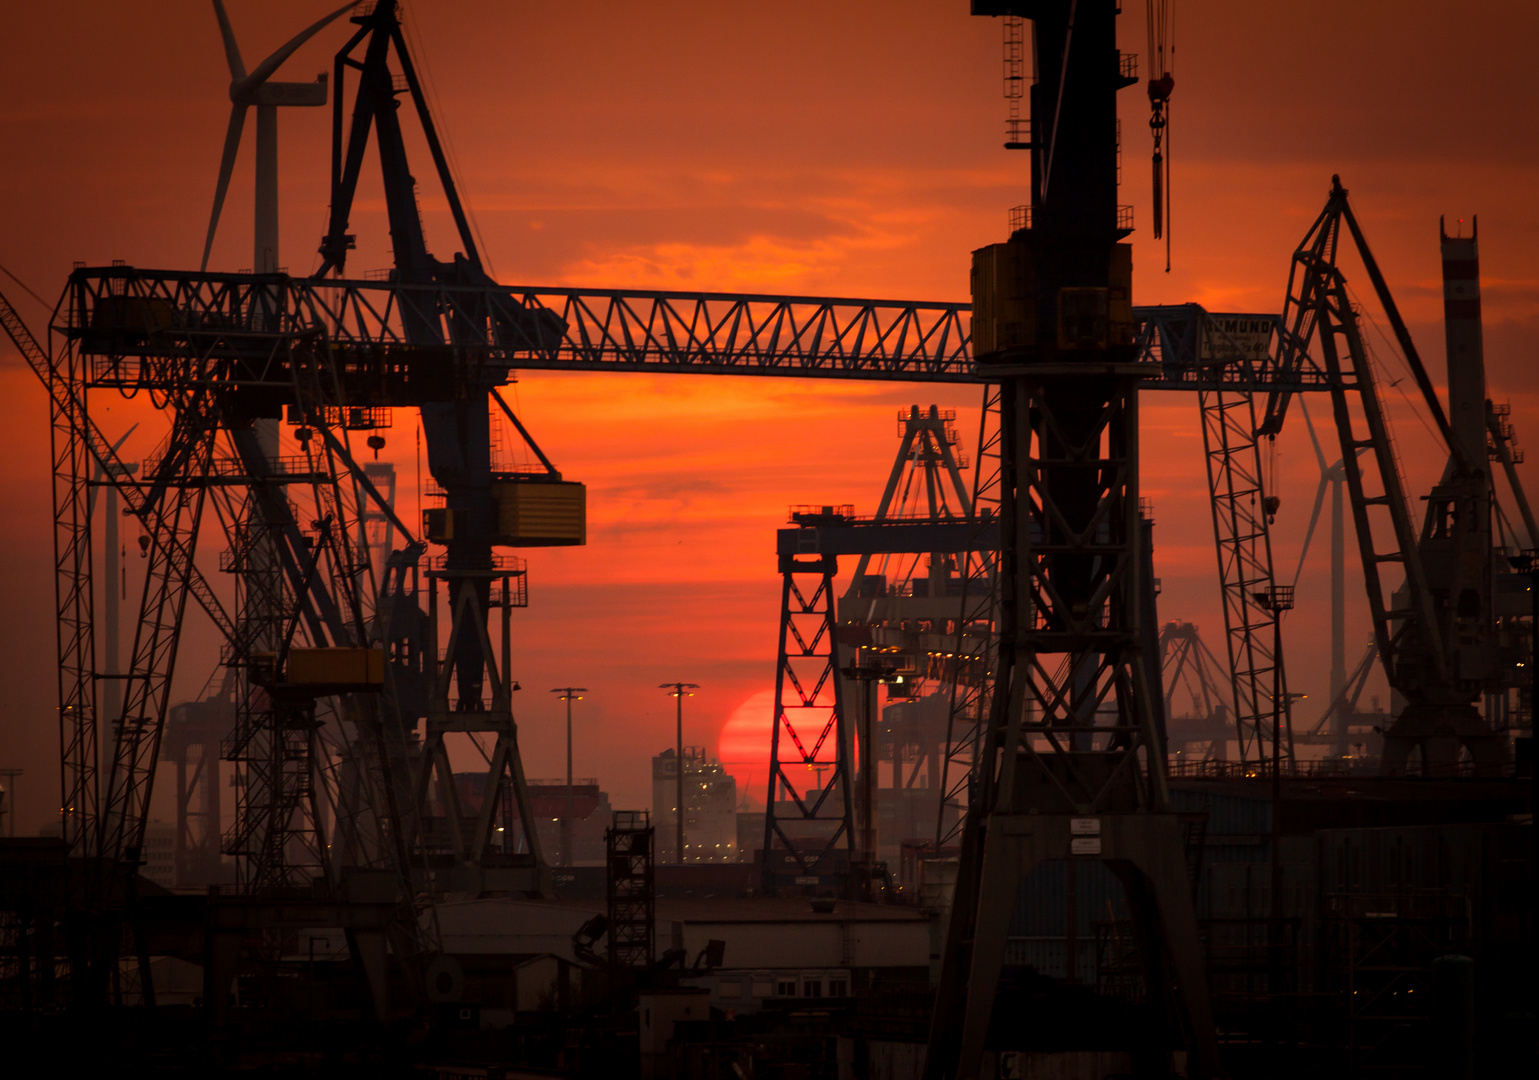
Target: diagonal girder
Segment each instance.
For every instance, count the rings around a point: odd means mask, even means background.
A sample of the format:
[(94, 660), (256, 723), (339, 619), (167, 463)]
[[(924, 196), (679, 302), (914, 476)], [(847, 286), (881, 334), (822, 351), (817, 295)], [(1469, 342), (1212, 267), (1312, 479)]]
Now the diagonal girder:
[[(160, 503), (159, 523), (172, 534), (148, 545), (146, 575), (121, 716), (107, 718), (114, 726), (114, 752), (103, 806), (97, 851), (105, 856), (140, 862), (155, 767), (168, 708), (177, 652), (191, 586), (191, 568), (208, 487), (180, 485), (170, 489)], [(170, 442), (179, 449), (180, 469), (195, 477), (207, 470), (216, 433), (217, 413), (208, 393), (195, 394), (178, 413)]]

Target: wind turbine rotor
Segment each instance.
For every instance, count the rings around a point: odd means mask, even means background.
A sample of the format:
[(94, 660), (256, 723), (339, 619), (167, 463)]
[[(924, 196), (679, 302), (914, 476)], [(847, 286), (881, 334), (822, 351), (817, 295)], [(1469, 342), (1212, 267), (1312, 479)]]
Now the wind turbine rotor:
[[(286, 60), (301, 46), (327, 25), (354, 7), (356, 3), (350, 2), (314, 23), (266, 58), (248, 75), (238, 75), (232, 63), (231, 101), (239, 101), (255, 93)], [(227, 34), (226, 41), (227, 58), (233, 54), (235, 64), (239, 62), (239, 53), (234, 44), (233, 33), (229, 31), (228, 19), (223, 15), (222, 0), (214, 0), (216, 11), (220, 16), (221, 31)], [(324, 85), (325, 79), (324, 74), (317, 82)], [(262, 104), (254, 100), (248, 100), (249, 104)], [(286, 104), (290, 102), (270, 102), (274, 104)]]
[[(263, 108), (282, 106), (325, 106), (329, 81), (324, 73), (311, 83), (269, 82), (271, 75), (301, 46), (327, 25), (356, 6), (351, 1), (312, 24), (262, 61), (253, 71), (247, 73), (223, 0), (212, 0), (231, 76), (229, 91), (232, 107), (222, 154), (215, 196), (200, 269), (206, 272), (212, 246), (244, 128), (246, 110), (253, 105)], [(258, 192), (259, 202), (265, 198), (276, 208), (276, 191)]]

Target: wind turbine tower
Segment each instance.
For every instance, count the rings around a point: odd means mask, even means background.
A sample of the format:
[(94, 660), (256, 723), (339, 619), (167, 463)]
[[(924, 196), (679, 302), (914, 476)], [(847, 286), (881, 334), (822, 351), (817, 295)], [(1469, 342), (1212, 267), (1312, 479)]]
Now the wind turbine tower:
[(257, 110), (254, 254), (252, 269), (257, 274), (276, 272), (279, 266), (278, 251), (277, 108), (291, 106), (318, 107), (327, 104), (328, 76), (322, 72), (313, 83), (272, 81), (271, 76), (297, 49), (327, 25), (355, 6), (351, 1), (313, 24), (266, 58), (248, 74), (222, 0), (213, 0), (231, 75), (229, 94), (232, 104), (201, 268), (206, 271), (221, 211), (235, 163), (248, 110), (254, 106)]
[(1301, 573), (1327, 491), (1331, 498), (1330, 537), (1330, 660), (1329, 699), (1333, 713), (1331, 730), (1334, 736), (1333, 752), (1338, 758), (1346, 756), (1350, 710), (1340, 699), (1347, 682), (1345, 659), (1345, 527), (1344, 500), (1345, 472), (1343, 460), (1328, 465), (1307, 409), (1301, 400), (1300, 404), (1320, 472), (1320, 479), (1294, 579), (1295, 585)]

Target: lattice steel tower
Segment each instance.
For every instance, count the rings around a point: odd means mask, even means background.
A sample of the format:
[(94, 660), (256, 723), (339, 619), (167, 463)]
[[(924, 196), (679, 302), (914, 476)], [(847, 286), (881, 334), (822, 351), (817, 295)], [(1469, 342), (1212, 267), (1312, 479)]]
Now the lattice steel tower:
[(1015, 214), (1011, 240), (975, 251), (973, 345), (980, 374), (1001, 385), (1000, 634), (990, 711), (978, 756), (926, 1065), (927, 1078), (978, 1076), (1020, 881), (1047, 859), (1099, 858), (1119, 876), (1128, 892), (1150, 997), (1168, 1003), (1194, 1077), (1218, 1073), (1215, 1038), (1178, 820), (1170, 810), (1156, 690), (1151, 684), (1142, 579), (1147, 572), (1139, 500), (1137, 328), (1131, 306), (1131, 209), (1117, 205), (1117, 90), (1138, 81), (1116, 48), (1116, 0), (1042, 0), (1034, 3), (973, 1), (973, 13), (1032, 19), (1037, 79), (1031, 86), (1031, 201)]

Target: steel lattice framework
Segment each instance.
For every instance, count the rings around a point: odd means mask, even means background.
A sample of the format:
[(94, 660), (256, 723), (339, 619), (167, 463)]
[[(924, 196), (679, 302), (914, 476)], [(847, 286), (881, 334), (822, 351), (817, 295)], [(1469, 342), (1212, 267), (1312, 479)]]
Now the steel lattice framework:
[[(850, 506), (792, 507), (792, 527), (776, 537), (782, 588), (781, 631), (762, 879), (766, 891), (808, 885), (845, 874), (830, 857), (843, 839), (846, 857), (861, 861), (848, 891), (865, 896), (883, 871), (877, 857), (876, 779), (883, 742), (891, 747), (895, 792), (911, 792), (923, 766), (928, 763), (931, 799), (940, 787), (946, 730), (931, 710), (950, 706), (950, 686), (930, 687), (931, 680), (955, 678), (945, 654), (957, 623), (959, 596), (958, 560), (997, 546), (997, 523), (990, 517), (979, 530), (963, 472), (967, 462), (955, 453), (954, 412), (914, 407), (899, 414), (900, 447), (873, 518), (855, 518)], [(839, 555), (858, 557), (849, 585), (835, 605), (831, 587)], [(888, 700), (879, 731), (875, 725), (873, 683), (888, 683)], [(804, 796), (797, 786), (798, 769), (816, 773), (820, 785)], [(914, 761), (906, 783), (900, 774), (905, 756)], [(860, 789), (854, 804), (840, 786), (851, 784)], [(902, 829), (901, 815), (895, 812), (891, 828)]]
[[(375, 491), (347, 443), (349, 431), (388, 422), (386, 409), (507, 376), (515, 369), (658, 371), (980, 384), (969, 349), (969, 305), (736, 295), (398, 285), (390, 282), (300, 281), (288, 277), (141, 271), (116, 266), (76, 269), (54, 318), (54, 351), (23, 350), (50, 388), (55, 413), (62, 715), (67, 806), (75, 806), (72, 841), (111, 859), (137, 862), (179, 627), (188, 597), (204, 609), (225, 641), (224, 657), (237, 664), (273, 633), (272, 610), (300, 612), (289, 632), (312, 644), (395, 639), (407, 651), (408, 628), (380, 631), (413, 569), (398, 565), (354, 596), (336, 586), (360, 578), (340, 546), (307, 585), (304, 564), (322, 519), (351, 536), (364, 512), (388, 517), (407, 552), (421, 546)], [(246, 857), (248, 882), (280, 888), (293, 874), (328, 873), (323, 854), (334, 839), (361, 865), (412, 867), (425, 852), (414, 756), (391, 724), (390, 687), (380, 704), (354, 695), (300, 708), (281, 724), (260, 692), (244, 695), (236, 735), (223, 750), (242, 769), (241, 816), (225, 847)], [(140, 681), (128, 738), (114, 738), (113, 773), (99, 781), (94, 772), (99, 727), (96, 706), (87, 477), (97, 468), (111, 479), (148, 537), (165, 585), (150, 598), (129, 682)], [(1295, 392), (1325, 388), (1316, 371), (1279, 370), (1268, 351), (1212, 347), (1237, 320), (1274, 326), (1270, 316), (1221, 316), (1187, 305), (1137, 310), (1139, 388)], [(969, 803), (995, 653), (995, 557), (970, 551), (951, 723), (942, 791), (957, 810)], [(89, 415), (86, 390), (147, 391), (185, 418), (141, 478), (130, 477)], [(197, 518), (210, 493), (227, 536), (226, 564), (242, 578), (241, 616), (233, 618), (194, 563)], [(305, 454), (270, 460), (236, 432), (253, 412), (273, 409), (276, 397), (315, 432)], [(999, 498), (997, 393), (989, 388), (971, 516), (978, 529), (990, 529)], [(405, 328), (437, 317), (443, 344), (413, 344)], [(279, 539), (281, 554), (264, 575), (250, 572), (263, 544)], [(310, 492), (303, 513), (277, 493), (292, 487)]]
[[(1235, 729), (1243, 753), (1256, 742), (1258, 729), (1269, 729), (1273, 654), (1269, 616), (1259, 615), (1252, 595), (1274, 581), (1261, 469), (1262, 434), (1257, 431), (1254, 399), (1258, 392), (1278, 401), (1293, 393), (1329, 391), (1329, 375), (1305, 350), (1288, 345), (1295, 340), (1274, 316), (1209, 313), (1196, 304), (1135, 308), (1139, 363), (1159, 372), (1140, 381), (1140, 389), (1184, 390), (1198, 393), (1224, 610), (1231, 688), (1235, 698), (1248, 702)], [(961, 628), (952, 663), (953, 698), (941, 806), (965, 809), (976, 781), (972, 769), (991, 690), (989, 680), (968, 675), (992, 670), (995, 646), (997, 560), (992, 552), (976, 550), (968, 556)], [(998, 392), (991, 388), (981, 418), (974, 501), (980, 529), (998, 514), (999, 466)], [(960, 824), (937, 827), (937, 844), (955, 843)]]
[[(95, 375), (102, 386), (167, 390), (182, 383), (184, 374), (160, 358), (198, 334), (220, 334), (219, 352), (275, 379), (285, 376), (279, 343), (296, 335), (323, 335), (350, 407), (416, 404), (420, 390), (408, 395), (405, 385), (427, 365), (450, 367), (440, 378), (464, 377), (470, 368), (582, 371), (653, 371), (978, 384), (971, 356), (970, 304), (742, 294), (451, 285), (149, 270), (114, 266), (77, 269), (70, 278), (70, 322), (59, 329), (115, 358)], [(1224, 326), (1264, 324), (1263, 337), (1277, 321), (1274, 315), (1210, 313), (1190, 304), (1133, 309), (1140, 326), (1138, 359), (1150, 367), (1143, 389), (1188, 391), (1216, 385), (1240, 392), (1326, 390), (1324, 374), (1312, 366), (1277, 367), (1268, 351), (1214, 349), (1229, 337)], [(444, 345), (414, 343), (411, 337), (423, 321), (438, 326)]]
[[(1185, 742), (1182, 752), (1189, 762), (1192, 744), (1205, 744), (1203, 760), (1223, 760), (1225, 743), (1234, 728), (1226, 715), (1230, 707), (1215, 675), (1217, 661), (1201, 638), (1195, 624), (1173, 620), (1162, 626), (1159, 633), (1159, 649), (1168, 745)], [(1186, 715), (1178, 716), (1176, 708), (1178, 694), (1183, 694), (1191, 707)]]
[[(212, 487), (239, 488), (255, 472), (273, 484), (298, 483), (347, 474), (367, 502), (373, 489), (337, 435), (378, 421), (377, 410), (418, 400), (424, 380), (452, 384), (498, 369), (665, 371), (977, 384), (968, 338), (970, 305), (806, 297), (432, 285), (165, 271), (116, 266), (75, 269), (53, 323), (62, 345), (53, 361), (34, 343), (24, 353), (53, 390), (59, 507), (61, 703), (68, 766), (64, 805), (80, 807), (70, 835), (84, 837), (95, 812), (95, 721), (90, 596), (76, 585), (90, 579), (89, 526), (82, 479), (93, 469), (121, 478), (116, 455), (86, 411), (80, 388), (149, 391), (169, 404), (215, 388), (219, 409), (238, 414), (260, 396), (279, 393), (292, 402), (298, 384), (318, 396), (308, 418), (334, 462), (318, 472), (302, 461), (258, 462), (253, 451), (208, 455), (202, 469)], [(1213, 353), (1226, 325), (1276, 321), (1269, 316), (1209, 314), (1195, 304), (1140, 309), (1139, 362), (1149, 370), (1140, 386), (1153, 389), (1225, 388), (1236, 393), (1325, 389), (1318, 370), (1277, 368), (1268, 351)], [(125, 478), (118, 484), (126, 507), (152, 539), (152, 551), (225, 637), (227, 657), (247, 652), (258, 629), (232, 617), (193, 562), (195, 537), (176, 523), (187, 494), (163, 503), (151, 486)], [(253, 544), (248, 509), (227, 507), (233, 561)], [(447, 345), (413, 345), (406, 327), (436, 318)], [(979, 462), (997, 461), (997, 435), (987, 410)], [(964, 691), (959, 711), (978, 718), (982, 683)], [(991, 477), (976, 482), (980, 518), (989, 514)], [(150, 634), (145, 646), (172, 658), (171, 638)], [(114, 842), (137, 848), (135, 829), (114, 825)], [(963, 725), (953, 732), (952, 746), (971, 746), (974, 734)], [(135, 754), (150, 751), (147, 761), (127, 766), (136, 777), (153, 758), (153, 736)], [(947, 765), (947, 787), (964, 783), (965, 771)], [(968, 588), (975, 605), (989, 594), (981, 579)], [(143, 782), (137, 779), (110, 789), (125, 797)], [(992, 572), (977, 554), (969, 576)]]
[[(960, 610), (947, 671), (951, 695), (936, 833), (938, 848), (956, 843), (965, 820), (962, 813), (947, 814), (947, 809), (964, 810), (971, 803), (982, 734), (990, 707), (993, 671), (997, 652), (998, 594), (998, 552), (975, 542), (965, 556)], [(990, 386), (983, 402), (971, 505), (975, 532), (982, 533), (998, 521), (1001, 495), (1000, 394), (997, 386)]]
[[(221, 415), (242, 413), (261, 397), (277, 394), (292, 402), (300, 385), (315, 399), (309, 418), (334, 461), (318, 472), (301, 461), (258, 462), (255, 451), (203, 454), (201, 470), (214, 488), (240, 488), (245, 477), (261, 473), (270, 486), (304, 482), (347, 475), (367, 502), (371, 488), (336, 433), (378, 422), (378, 409), (419, 400), (423, 382), (455, 383), (513, 369), (660, 371), (976, 383), (968, 338), (970, 305), (806, 297), (430, 285), (134, 269), (118, 265), (75, 269), (53, 323), (62, 345), (53, 361), (34, 343), (23, 352), (52, 389), (59, 502), (61, 704), (68, 766), (64, 805), (78, 807), (72, 837), (94, 830), (96, 776), (91, 597), (76, 585), (90, 579), (89, 525), (82, 478), (94, 469), (119, 478), (117, 457), (88, 414), (81, 388), (149, 391), (168, 403), (216, 402)], [(1234, 394), (1325, 389), (1322, 373), (1307, 364), (1280, 367), (1270, 351), (1234, 347), (1225, 327), (1276, 324), (1270, 316), (1209, 314), (1195, 304), (1139, 309), (1138, 361), (1149, 372), (1140, 387)], [(190, 598), (212, 618), (232, 657), (248, 652), (258, 628), (231, 616), (193, 562), (195, 535), (181, 524), (201, 495), (182, 488), (164, 501), (153, 483), (124, 480), (118, 485), (129, 513), (143, 524), (170, 590), (152, 605), (146, 627)], [(227, 506), (233, 561), (256, 541), (246, 525), (254, 510)], [(174, 656), (174, 638), (149, 631), (145, 664), (158, 671)], [(987, 595), (988, 558), (974, 554), (969, 592), (976, 606)], [(138, 806), (139, 780), (106, 783), (110, 803)], [(407, 328), (435, 319), (446, 345), (413, 345)], [(978, 719), (985, 688), (965, 682), (957, 712)], [(155, 739), (148, 734), (131, 756), (128, 770), (136, 778), (154, 758)], [(991, 409), (986, 411), (978, 463), (998, 461)], [(992, 473), (975, 481), (979, 520), (990, 512)], [(138, 847), (133, 826), (113, 825), (111, 847)], [(182, 437), (168, 469), (185, 469), (192, 444)], [(952, 747), (971, 746), (975, 733), (954, 722)], [(946, 787), (965, 784), (965, 770), (947, 765)], [(144, 704), (150, 715), (164, 712), (157, 699)]]
[(1171, 1045), (1183, 1046), (1190, 1076), (1219, 1075), (1217, 1047), (1178, 820), (1171, 811), (1153, 657), (1149, 524), (1140, 511), (1139, 380), (1147, 369), (1132, 312), (1131, 220), (1118, 204), (1117, 92), (1138, 80), (1114, 64), (1118, 5), (1110, 0), (1044, 0), (1032, 3), (975, 3), (974, 14), (1031, 18), (1035, 82), (1031, 87), (1030, 204), (1005, 241), (973, 252), (979, 367), (996, 375), (1000, 391), (999, 640), (991, 672), (991, 699), (979, 739), (924, 1068), (925, 1080), (973, 1080), (982, 1074), (985, 1045), (1016, 1048), (1046, 1020), (1025, 995), (1004, 1001), (997, 994), (1021, 883), (1046, 860), (1099, 859), (1122, 882), (1139, 928), (1138, 948), (1149, 997), (1170, 1021)]
[[(839, 671), (838, 626), (834, 588), (838, 557), (825, 554), (808, 557), (781, 555), (778, 563), (782, 578), (781, 622), (765, 828), (763, 880), (767, 889), (786, 878), (796, 885), (820, 885), (824, 876), (843, 873), (855, 861), (853, 747)], [(824, 516), (830, 525), (842, 522), (846, 517), (833, 512)], [(836, 852), (842, 850), (844, 866), (836, 865)], [(825, 783), (821, 773), (832, 773)]]
[[(1390, 776), (1405, 771), (1413, 749), (1420, 752), (1422, 770), (1452, 766), (1462, 746), (1478, 770), (1493, 774), (1503, 764), (1507, 748), (1477, 712), (1474, 702), (1487, 683), (1499, 648), (1489, 604), (1480, 594), (1490, 580), (1489, 404), (1481, 381), (1472, 447), (1450, 424), (1338, 179), (1334, 179), (1326, 206), (1295, 255), (1294, 275), (1299, 287), (1290, 289), (1290, 309), (1298, 309), (1296, 351), (1316, 344), (1328, 373), (1334, 418), (1379, 658), (1390, 684), (1407, 702), (1387, 730), (1381, 769)], [(1419, 535), (1361, 323), (1336, 255), (1342, 226), (1346, 227), (1450, 456), (1443, 478), (1430, 489)], [(1444, 307), (1450, 356), (1457, 356), (1454, 337), (1474, 322), (1475, 348), (1479, 347), (1478, 299), (1471, 314), (1450, 302)], [(1449, 289), (1449, 238), (1444, 236), (1445, 289)], [(1398, 589), (1385, 577), (1397, 567), (1404, 576)], [(1453, 277), (1479, 276), (1461, 265)], [(1479, 351), (1459, 363), (1481, 365)], [(1474, 241), (1469, 238), (1466, 258), (1474, 255)], [(1455, 404), (1457, 387), (1450, 386), (1450, 406)], [(1285, 397), (1274, 411), (1280, 420)]]
[[(1235, 730), (1241, 762), (1261, 760), (1263, 743), (1269, 743), (1274, 714), (1272, 699), (1273, 673), (1281, 668), (1281, 658), (1274, 654), (1270, 616), (1255, 598), (1266, 594), (1275, 580), (1269, 527), (1271, 515), (1262, 476), (1262, 436), (1257, 434), (1254, 397), (1219, 388), (1203, 388), (1199, 393), (1210, 508), (1217, 545), (1220, 588), (1225, 625), (1225, 640), (1236, 705)], [(1290, 724), (1284, 739), (1292, 755)], [(1285, 680), (1283, 702), (1288, 702)]]
[[(87, 503), (87, 468), (57, 471), (60, 628), (85, 627), (61, 643), (61, 701), (82, 704), (67, 711), (66, 804), (81, 806), (70, 834), (79, 851), (136, 864), (186, 603), (196, 598), (222, 635), (224, 662), (250, 673), (295, 643), (324, 646), (360, 645), (369, 639), (372, 600), (357, 591), (367, 577), (349, 543), (331, 541), (355, 533), (364, 500), (377, 497), (347, 446), (333, 370), (313, 331), (287, 335), (256, 326), (232, 349), (229, 331), (207, 327), (164, 333), (163, 310), (123, 289), (92, 296), (72, 288), (56, 313), (54, 329), (61, 342), (51, 358), (37, 351), (56, 402), (56, 459), (85, 462), (107, 475), (145, 531), (147, 576), (122, 715), (97, 722), (92, 664), (69, 662), (87, 654), (92, 623), (89, 522), (77, 525), (76, 505)], [(352, 865), (399, 865), (386, 792), (389, 758), (367, 704), (327, 693), (300, 701), (255, 677), (245, 679), (236, 726), (221, 752), (237, 766), (239, 820), (225, 838), (225, 850), (239, 856), (248, 886), (285, 888), (296, 874), (326, 876), (328, 840), (320, 831), (321, 800), (329, 794), (338, 836)], [(139, 477), (122, 468), (88, 411), (90, 390), (148, 391), (172, 413), (171, 429)], [(241, 410), (242, 395), (280, 388), (314, 427), (301, 455), (275, 459), (265, 455)], [(227, 542), (220, 567), (237, 574), (237, 616), (232, 617), (193, 562), (206, 505), (213, 505)], [(335, 801), (342, 786), (315, 774), (317, 769), (351, 771), (363, 788), (351, 803)], [(111, 738), (112, 772), (98, 784), (91, 773), (91, 749), (103, 736)], [(269, 546), (276, 552), (267, 573), (256, 573), (251, 563)], [(137, 365), (113, 349), (126, 341), (142, 350)], [(360, 833), (356, 817), (370, 807), (378, 818)], [(295, 844), (309, 852), (295, 862)]]

